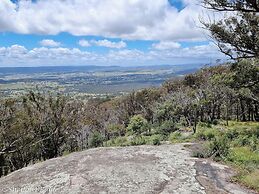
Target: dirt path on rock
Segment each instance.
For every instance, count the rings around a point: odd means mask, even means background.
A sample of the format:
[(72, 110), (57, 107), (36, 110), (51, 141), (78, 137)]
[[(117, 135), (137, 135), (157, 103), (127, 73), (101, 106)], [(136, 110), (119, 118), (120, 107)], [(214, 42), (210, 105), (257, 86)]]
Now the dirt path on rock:
[[(24, 168), (0, 179), (0, 193), (63, 193), (85, 193), (90, 194), (103, 193), (117, 193), (121, 194), (136, 193), (154, 194), (159, 193), (193, 194), (216, 193), (239, 193), (241, 194), (250, 192), (238, 186), (233, 190), (231, 183), (223, 182), (218, 183), (217, 179), (223, 177), (217, 175), (224, 171), (225, 166), (216, 166), (210, 167), (210, 162), (205, 169), (205, 162), (190, 157), (190, 151), (184, 148), (183, 144), (176, 144), (174, 145), (148, 146), (142, 146), (118, 148), (99, 148), (71, 154), (67, 156), (53, 159)], [(217, 171), (219, 168), (223, 171)]]

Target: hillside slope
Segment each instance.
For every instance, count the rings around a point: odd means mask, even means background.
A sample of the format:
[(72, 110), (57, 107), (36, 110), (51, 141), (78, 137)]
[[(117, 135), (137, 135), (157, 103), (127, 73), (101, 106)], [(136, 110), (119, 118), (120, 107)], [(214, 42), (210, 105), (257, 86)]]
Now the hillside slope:
[(146, 146), (115, 148), (99, 148), (71, 154), (67, 156), (53, 159), (24, 168), (0, 179), (0, 186), (1, 193), (99, 193), (197, 193), (246, 193), (251, 193), (231, 183), (227, 183), (226, 180), (231, 174), (229, 169), (225, 166), (212, 163), (207, 161), (203, 161), (190, 157), (190, 153), (183, 144), (176, 144), (174, 145)]

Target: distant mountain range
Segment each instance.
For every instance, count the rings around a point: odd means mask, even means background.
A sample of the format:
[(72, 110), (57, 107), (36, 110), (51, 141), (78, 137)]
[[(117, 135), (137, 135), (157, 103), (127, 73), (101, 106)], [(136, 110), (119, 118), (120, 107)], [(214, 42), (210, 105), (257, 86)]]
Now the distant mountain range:
[(197, 64), (189, 65), (191, 64), (186, 65), (184, 64), (182, 65), (164, 65), (142, 66), (134, 66), (130, 67), (114, 66), (51, 66), (29, 67), (0, 67), (0, 74), (24, 74), (45, 73), (62, 73), (81, 72), (85, 72), (104, 71), (126, 71), (153, 70), (159, 70), (174, 69), (178, 72), (179, 71), (186, 72), (192, 72), (205, 66), (202, 64)]

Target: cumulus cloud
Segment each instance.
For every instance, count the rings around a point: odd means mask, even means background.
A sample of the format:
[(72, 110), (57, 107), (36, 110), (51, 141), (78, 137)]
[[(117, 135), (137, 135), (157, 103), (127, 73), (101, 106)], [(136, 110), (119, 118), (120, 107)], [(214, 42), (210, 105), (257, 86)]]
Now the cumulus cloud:
[(176, 42), (170, 41), (161, 41), (163, 42), (155, 43), (151, 46), (155, 49), (160, 50), (165, 50), (176, 49), (181, 47), (181, 44)]
[(83, 47), (90, 47), (91, 45), (89, 41), (82, 39), (83, 40), (79, 40), (78, 44)]
[(49, 65), (118, 65), (157, 65), (162, 64), (205, 63), (212, 60), (221, 59), (225, 57), (218, 52), (216, 46), (212, 44), (208, 44), (204, 45), (184, 48), (178, 48), (171, 50), (150, 50), (145, 52), (135, 49), (129, 49), (111, 50), (104, 54), (99, 54), (92, 52), (83, 51), (77, 48), (62, 48), (64, 47), (50, 48), (45, 47), (35, 48), (30, 50), (20, 45), (15, 45), (8, 47), (0, 47), (0, 56), (1, 66), (29, 66), (42, 65), (40, 66)]
[(49, 39), (45, 39), (39, 42), (41, 46), (50, 47), (58, 47), (62, 44), (59, 42), (57, 42), (53, 40)]
[(95, 41), (97, 40), (93, 40), (90, 42), (98, 46), (110, 48), (115, 48), (119, 49), (124, 48), (128, 45), (123, 41), (115, 42), (110, 41), (106, 39), (102, 40), (99, 40)]
[(67, 32), (76, 35), (92, 35), (110, 38), (135, 39), (144, 40), (161, 40), (180, 41), (199, 40), (204, 38), (201, 29), (197, 28), (198, 18), (202, 8), (196, 5), (198, 0), (183, 0), (185, 3), (185, 8), (180, 11), (174, 7), (173, 8), (167, 0), (157, 0), (153, 1), (141, 0), (100, 0), (96, 1), (76, 0), (39, 0), (35, 1), (23, 0), (18, 1), (18, 3), (14, 3), (10, 0), (0, 0), (0, 31), (4, 32), (7, 31), (26, 34), (49, 34), (53, 35), (62, 32)]

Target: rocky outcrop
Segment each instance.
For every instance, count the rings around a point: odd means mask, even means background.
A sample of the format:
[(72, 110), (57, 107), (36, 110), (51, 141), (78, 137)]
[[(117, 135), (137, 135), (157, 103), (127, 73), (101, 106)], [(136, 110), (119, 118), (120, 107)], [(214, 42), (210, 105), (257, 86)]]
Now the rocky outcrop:
[(67, 156), (53, 159), (24, 168), (0, 179), (0, 193), (60, 193), (83, 193), (92, 194), (99, 193), (143, 193), (147, 194), (156, 193), (192, 193), (199, 194), (206, 193), (206, 183), (204, 188), (196, 178), (197, 174), (195, 166), (196, 160), (190, 157), (190, 152), (181, 144), (173, 145), (149, 146), (142, 146), (118, 148), (102, 148), (92, 149), (81, 152), (71, 154)]

